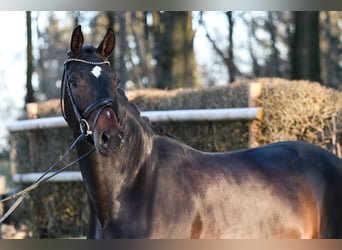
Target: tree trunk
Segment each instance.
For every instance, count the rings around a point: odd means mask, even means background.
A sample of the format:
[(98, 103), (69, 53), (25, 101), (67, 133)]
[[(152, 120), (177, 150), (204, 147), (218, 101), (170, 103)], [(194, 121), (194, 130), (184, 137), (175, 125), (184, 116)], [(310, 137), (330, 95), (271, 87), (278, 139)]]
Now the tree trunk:
[(340, 38), (342, 35), (342, 30), (339, 26), (339, 23), (342, 19), (342, 13), (338, 11), (325, 11), (320, 13), (322, 25), (322, 31), (320, 39), (321, 55), (321, 66), (322, 68), (321, 73), (322, 81), (325, 85), (333, 88), (342, 90), (342, 65), (340, 65), (340, 60), (342, 52), (342, 48)]
[(225, 13), (229, 24), (228, 44), (228, 56), (226, 62), (228, 68), (229, 78), (229, 82), (233, 82), (235, 81), (236, 71), (236, 67), (234, 63), (234, 53), (233, 46), (234, 48), (233, 40), (234, 22), (233, 18), (232, 11), (229, 11)]
[[(157, 88), (165, 89), (169, 89), (187, 87), (195, 87), (199, 85), (199, 83), (193, 46), (194, 32), (192, 28), (192, 12), (165, 12), (163, 13), (159, 13), (159, 17), (156, 16), (157, 12), (153, 14), (156, 21), (155, 26), (159, 23), (160, 27), (155, 27), (156, 34), (155, 35), (156, 49), (157, 53), (154, 55), (157, 61), (156, 72), (156, 84)], [(160, 24), (158, 21), (159, 18)]]
[(319, 12), (315, 11), (299, 11), (295, 13), (295, 34), (294, 36), (292, 65), (293, 71), (293, 79), (300, 79), (321, 82), (320, 71), (320, 59), (319, 36)]
[(206, 34), (206, 36), (213, 47), (213, 48), (220, 58), (221, 58), (227, 69), (227, 73), (229, 77), (229, 82), (234, 82), (236, 78), (236, 75), (239, 74), (238, 70), (234, 62), (234, 39), (233, 41), (234, 24), (233, 12), (229, 11), (224, 13), (226, 14), (227, 19), (229, 27), (228, 28), (228, 39), (227, 52), (219, 48), (218, 44), (213, 38), (210, 34), (205, 23), (204, 24), (203, 16), (203, 12), (200, 13), (200, 19), (199, 21), (205, 30)]
[(268, 76), (271, 77), (281, 77), (280, 56), (279, 50), (278, 50), (276, 45), (277, 43), (277, 24), (275, 16), (278, 14), (275, 12), (268, 12), (268, 14), (266, 24), (266, 29), (270, 35), (270, 39), (271, 55), (269, 56), (268, 63), (269, 69)]
[(34, 94), (34, 92), (32, 84), (32, 75), (34, 68), (33, 64), (32, 45), (32, 37), (31, 18), (31, 12), (27, 10), (26, 15), (26, 19), (27, 39), (27, 63), (26, 82), (26, 88), (27, 92), (26, 97), (26, 103), (30, 103), (35, 101)]
[(120, 26), (119, 33), (119, 74), (121, 83), (125, 85), (125, 84), (127, 80), (127, 71), (126, 66), (125, 57), (127, 50), (127, 42), (126, 35), (127, 37), (126, 28), (126, 12), (122, 11), (118, 13), (119, 28)]

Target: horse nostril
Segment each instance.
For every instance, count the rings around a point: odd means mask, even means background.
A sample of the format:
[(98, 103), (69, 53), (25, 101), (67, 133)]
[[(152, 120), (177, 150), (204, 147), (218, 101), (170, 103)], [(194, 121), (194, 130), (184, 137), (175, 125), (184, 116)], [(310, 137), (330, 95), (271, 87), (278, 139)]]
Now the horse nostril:
[(106, 131), (104, 131), (101, 136), (102, 144), (108, 144), (110, 140), (110, 134)]
[(119, 129), (120, 130), (114, 130), (108, 129), (110, 130), (104, 130), (100, 133), (97, 142), (99, 143), (96, 143), (96, 138), (95, 140), (95, 144), (100, 147), (100, 149), (104, 152), (110, 150), (114, 150), (114, 151), (119, 149), (123, 146), (124, 142), (124, 134), (123, 130)]

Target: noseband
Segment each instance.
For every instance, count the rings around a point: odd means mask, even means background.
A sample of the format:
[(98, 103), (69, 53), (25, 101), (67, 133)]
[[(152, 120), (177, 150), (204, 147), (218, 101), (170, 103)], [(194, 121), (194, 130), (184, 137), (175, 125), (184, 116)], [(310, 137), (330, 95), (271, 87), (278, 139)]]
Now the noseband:
[(61, 101), (62, 113), (65, 120), (67, 120), (64, 109), (62, 103), (62, 99), (66, 88), (69, 97), (73, 108), (74, 113), (79, 123), (81, 133), (87, 136), (92, 134), (87, 120), (91, 114), (94, 110), (98, 109), (93, 122), (93, 128), (95, 126), (100, 114), (105, 107), (111, 107), (114, 111), (117, 118), (118, 122), (120, 122), (119, 112), (117, 103), (111, 98), (102, 98), (93, 103), (88, 106), (82, 114), (80, 113), (73, 96), (68, 78), (66, 76), (66, 65), (71, 62), (77, 62), (86, 64), (99, 66), (106, 64), (110, 65), (109, 61), (97, 62), (88, 61), (76, 58), (68, 58), (64, 63), (64, 68), (62, 80), (61, 97)]

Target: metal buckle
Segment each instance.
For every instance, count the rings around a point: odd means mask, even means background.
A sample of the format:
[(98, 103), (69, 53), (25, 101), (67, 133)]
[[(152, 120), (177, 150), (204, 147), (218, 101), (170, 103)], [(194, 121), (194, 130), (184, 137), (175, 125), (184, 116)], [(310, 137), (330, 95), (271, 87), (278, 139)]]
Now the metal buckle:
[(83, 135), (84, 133), (87, 136), (92, 134), (92, 130), (91, 132), (88, 122), (84, 119), (81, 119), (80, 122), (80, 129)]

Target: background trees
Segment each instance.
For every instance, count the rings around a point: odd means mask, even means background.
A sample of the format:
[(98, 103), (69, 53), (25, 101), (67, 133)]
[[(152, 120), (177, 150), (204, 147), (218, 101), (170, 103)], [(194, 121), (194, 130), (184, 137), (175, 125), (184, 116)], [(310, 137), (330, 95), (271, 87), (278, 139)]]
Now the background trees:
[(32, 84), (32, 74), (34, 70), (33, 62), (32, 47), (32, 31), (31, 22), (32, 24), (31, 12), (27, 10), (26, 15), (26, 26), (27, 40), (26, 53), (27, 57), (26, 82), (26, 91), (27, 89), (26, 98), (26, 102), (28, 103), (33, 102), (35, 101), (34, 92)]
[(320, 69), (320, 59), (319, 36), (319, 12), (315, 11), (309, 12), (299, 11), (295, 13), (295, 29), (293, 42), (292, 55), (292, 78), (297, 79), (305, 79), (314, 81), (321, 82)]
[(320, 38), (321, 60), (321, 78), (323, 83), (330, 87), (342, 90), (342, 70), (341, 72), (342, 64), (342, 45), (341, 41), (342, 31), (342, 26), (341, 22), (342, 18), (342, 11), (325, 11), (320, 13)]
[(152, 35), (154, 38), (155, 48), (154, 57), (156, 61), (156, 87), (158, 88), (167, 89), (185, 87), (194, 87), (199, 86), (196, 63), (193, 46), (193, 42), (195, 33), (192, 27), (192, 12), (155, 12), (153, 15), (153, 31)]
[[(276, 77), (313, 80), (334, 88), (341, 89), (342, 75), (341, 41), (342, 29), (341, 24), (342, 16), (341, 12), (224, 12), (163, 12), (131, 11), (121, 12), (110, 11), (106, 12), (35, 12), (31, 25), (36, 30), (38, 44), (32, 44), (37, 52), (33, 58), (28, 56), (28, 68), (31, 68), (33, 75), (38, 83), (35, 93), (35, 100), (59, 97), (60, 79), (66, 50), (69, 46), (70, 31), (77, 24), (82, 24), (86, 37), (86, 41), (92, 44), (97, 44), (107, 28), (112, 27), (116, 33), (116, 49), (110, 60), (113, 66), (120, 76), (123, 88), (145, 88), (149, 87), (167, 89), (216, 85), (220, 82), (226, 84), (242, 78), (267, 77)], [(48, 21), (43, 25), (37, 25), (43, 17)], [(195, 40), (202, 45), (195, 50)], [(28, 99), (32, 91), (28, 82)], [(210, 54), (211, 59), (204, 59), (204, 54)], [(28, 19), (27, 28), (30, 28)], [(31, 65), (29, 60), (33, 60)]]

